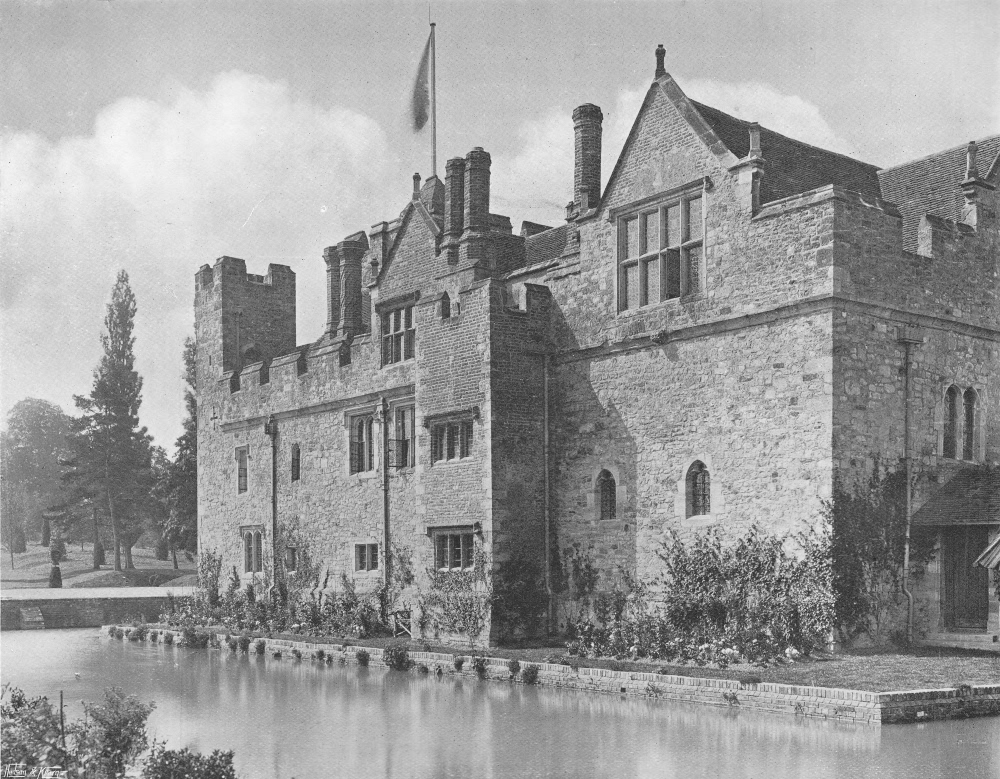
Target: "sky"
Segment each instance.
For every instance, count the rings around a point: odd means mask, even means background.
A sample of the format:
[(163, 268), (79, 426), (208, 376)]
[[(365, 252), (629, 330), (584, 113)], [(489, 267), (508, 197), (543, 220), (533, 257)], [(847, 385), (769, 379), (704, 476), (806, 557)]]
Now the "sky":
[[(324, 247), (399, 213), (409, 200), (414, 172), (431, 175), (430, 134), (411, 131), (408, 98), (429, 28), (427, 2), (108, 0), (0, 2), (0, 288), (0, 414), (25, 397), (45, 398), (74, 413), (73, 395), (90, 393), (106, 307), (118, 269), (128, 271), (138, 304), (135, 352), (144, 387), (140, 417), (158, 443), (171, 453), (183, 419), (182, 340), (193, 333), (194, 272), (223, 254), (245, 258), (250, 273), (264, 273), (270, 262), (291, 265), (298, 278), (298, 343), (315, 341), (325, 328)], [(666, 46), (666, 68), (690, 97), (798, 139), (882, 166), (893, 165), (1000, 132), (1000, 5), (997, 1), (696, 2), (432, 3), (437, 29), (438, 165), (479, 145), (492, 154), (491, 210), (521, 220), (559, 225), (572, 194), (573, 107), (590, 101), (603, 109), (605, 182), (654, 74), (656, 44)]]

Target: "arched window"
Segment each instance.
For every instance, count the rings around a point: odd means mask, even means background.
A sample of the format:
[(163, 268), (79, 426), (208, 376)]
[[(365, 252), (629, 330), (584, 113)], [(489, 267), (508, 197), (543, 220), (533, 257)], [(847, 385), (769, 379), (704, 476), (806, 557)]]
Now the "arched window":
[(958, 455), (958, 439), (960, 390), (953, 385), (948, 388), (945, 399), (944, 439), (943, 444), (943, 454), (944, 458), (956, 459)]
[(616, 519), (617, 488), (614, 476), (608, 470), (602, 470), (598, 476), (597, 481), (597, 488), (600, 505), (600, 520), (612, 520)]
[(689, 468), (686, 479), (687, 507), (687, 517), (707, 514), (711, 513), (710, 496), (710, 472), (702, 461), (695, 461)]
[(254, 544), (253, 555), (253, 572), (258, 573), (262, 571), (262, 533), (258, 531), (254, 533), (253, 540)]
[(451, 319), (451, 306), (450, 297), (446, 291), (441, 298), (441, 319)]
[(963, 456), (964, 460), (975, 460), (977, 392), (972, 388), (968, 388), (964, 394), (964, 419)]
[(253, 534), (249, 532), (244, 534), (244, 571), (247, 573), (252, 573), (254, 569), (253, 550)]
[(300, 479), (301, 459), (300, 448), (298, 444), (293, 444), (291, 451), (291, 481), (297, 481)]

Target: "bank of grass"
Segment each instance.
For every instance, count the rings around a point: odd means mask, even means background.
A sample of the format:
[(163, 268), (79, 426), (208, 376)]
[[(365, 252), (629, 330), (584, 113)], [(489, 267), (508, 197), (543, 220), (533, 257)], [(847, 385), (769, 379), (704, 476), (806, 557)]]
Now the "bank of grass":
[[(267, 636), (271, 638), (320, 644), (346, 644), (362, 647), (382, 648), (394, 643), (405, 643), (411, 651), (423, 651), (465, 656), (480, 654), (497, 658), (518, 660), (521, 664), (549, 662), (583, 668), (588, 667), (627, 672), (649, 672), (700, 678), (717, 678), (743, 681), (757, 676), (763, 682), (880, 692), (925, 689), (953, 688), (963, 684), (1000, 684), (1000, 654), (977, 650), (919, 647), (904, 651), (896, 648), (859, 650), (798, 660), (766, 668), (735, 664), (725, 669), (693, 665), (673, 665), (660, 662), (618, 660), (607, 658), (582, 658), (568, 654), (562, 644), (531, 644), (475, 650), (465, 646), (448, 645), (430, 641), (401, 639), (388, 637), (358, 638), (327, 636), (322, 637), (285, 633)], [(223, 627), (202, 627), (204, 631), (227, 632)]]
[[(196, 560), (188, 560), (182, 552), (178, 553), (179, 569), (174, 569), (172, 560), (157, 560), (153, 549), (134, 547), (132, 553), (135, 569), (116, 572), (113, 567), (114, 554), (112, 549), (106, 550), (106, 564), (96, 571), (92, 567), (92, 543), (66, 542), (67, 559), (59, 563), (64, 588), (159, 586), (169, 582), (173, 584), (193, 584), (192, 578), (197, 572)], [(48, 588), (51, 563), (49, 548), (30, 544), (27, 552), (16, 555), (13, 568), (8, 554), (0, 555), (0, 580), (4, 589)], [(176, 580), (185, 577), (183, 582)]]

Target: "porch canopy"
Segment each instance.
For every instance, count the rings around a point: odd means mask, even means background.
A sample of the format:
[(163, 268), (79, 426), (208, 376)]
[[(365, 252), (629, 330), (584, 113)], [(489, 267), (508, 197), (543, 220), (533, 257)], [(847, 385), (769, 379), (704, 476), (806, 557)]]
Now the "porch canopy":
[[(933, 494), (912, 517), (913, 525), (943, 527), (965, 525), (1000, 525), (1000, 469), (992, 467), (962, 469), (947, 483)], [(989, 568), (1000, 568), (1000, 535), (986, 547), (975, 561), (977, 565)]]

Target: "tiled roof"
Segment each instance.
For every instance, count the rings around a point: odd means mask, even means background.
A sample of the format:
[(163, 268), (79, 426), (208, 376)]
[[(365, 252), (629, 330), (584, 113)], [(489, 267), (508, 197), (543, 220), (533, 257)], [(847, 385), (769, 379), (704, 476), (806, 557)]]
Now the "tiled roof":
[(525, 239), (525, 265), (529, 267), (534, 264), (553, 259), (561, 255), (565, 247), (567, 235), (567, 225), (562, 225), (530, 236)]
[(913, 516), (913, 525), (955, 525), (1000, 523), (1000, 471), (996, 468), (968, 468), (960, 471), (946, 484), (934, 493), (931, 497)]
[[(966, 167), (966, 146), (964, 145), (920, 159), (879, 171), (883, 199), (896, 204), (903, 216), (903, 245), (906, 250), (917, 251), (917, 230), (922, 215), (929, 214), (956, 221), (960, 218), (964, 199), (960, 186), (965, 177)], [(1000, 153), (1000, 135), (978, 141), (977, 167), (981, 176), (986, 176)]]
[[(831, 184), (874, 198), (880, 196), (878, 167), (843, 155), (821, 149), (787, 137), (761, 126), (760, 131), (762, 157), (766, 161), (761, 191), (762, 204)], [(697, 102), (690, 101), (731, 152), (740, 160), (750, 154), (749, 123)]]

